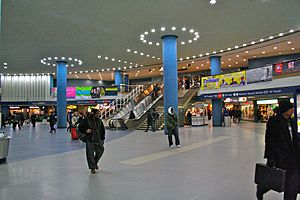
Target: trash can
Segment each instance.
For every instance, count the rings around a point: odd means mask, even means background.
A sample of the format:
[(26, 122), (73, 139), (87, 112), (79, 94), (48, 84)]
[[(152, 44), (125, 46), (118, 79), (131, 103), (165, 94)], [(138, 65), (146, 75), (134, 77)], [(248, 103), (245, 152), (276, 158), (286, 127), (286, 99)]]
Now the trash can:
[(10, 138), (5, 136), (4, 132), (0, 132), (0, 164), (6, 163), (6, 159), (8, 155), (9, 146)]
[(224, 126), (226, 127), (230, 127), (231, 125), (231, 120), (230, 116), (224, 116)]

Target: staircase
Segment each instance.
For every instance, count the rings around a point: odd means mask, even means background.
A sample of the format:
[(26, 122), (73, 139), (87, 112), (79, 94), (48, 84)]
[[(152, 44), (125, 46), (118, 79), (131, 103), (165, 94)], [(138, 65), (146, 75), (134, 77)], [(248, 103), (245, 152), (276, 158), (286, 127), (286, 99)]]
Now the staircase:
[[(158, 119), (156, 119), (155, 124), (156, 130), (162, 130), (164, 127), (164, 108), (163, 106), (159, 106), (155, 108), (156, 111), (159, 115)], [(139, 127), (138, 130), (146, 130), (147, 126), (147, 117)], [(151, 131), (151, 128), (150, 129)]]

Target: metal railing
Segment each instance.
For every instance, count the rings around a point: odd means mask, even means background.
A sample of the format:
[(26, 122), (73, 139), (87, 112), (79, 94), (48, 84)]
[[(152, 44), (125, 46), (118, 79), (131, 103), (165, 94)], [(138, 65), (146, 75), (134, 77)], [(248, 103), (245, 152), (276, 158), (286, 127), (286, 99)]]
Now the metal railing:
[(126, 105), (134, 100), (140, 93), (144, 91), (144, 86), (142, 85), (138, 85), (128, 94), (121, 99), (116, 99), (109, 104), (107, 109), (103, 109), (100, 113), (100, 117), (103, 119), (109, 118), (121, 109)]

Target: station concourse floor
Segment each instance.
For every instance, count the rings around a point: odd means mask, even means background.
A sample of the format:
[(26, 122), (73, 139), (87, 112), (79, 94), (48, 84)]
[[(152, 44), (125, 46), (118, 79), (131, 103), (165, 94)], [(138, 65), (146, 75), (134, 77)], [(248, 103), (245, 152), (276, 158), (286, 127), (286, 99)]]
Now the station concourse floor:
[[(99, 164), (100, 170), (93, 176), (88, 169), (86, 161), (84, 144), (79, 141), (72, 141), (65, 129), (60, 129), (54, 134), (49, 133), (49, 126), (38, 124), (35, 129), (29, 125), (25, 125), (22, 130), (12, 131), (12, 127), (8, 127), (3, 130), (12, 136), (7, 164), (0, 165), (0, 200), (15, 200), (19, 199), (26, 200), (255, 200), (256, 186), (253, 181), (255, 163), (263, 161), (265, 123), (243, 122), (239, 124), (234, 124), (230, 127), (214, 127), (210, 126), (180, 128), (181, 148), (169, 148), (167, 138), (163, 131), (147, 132), (134, 130), (118, 131), (107, 130), (104, 154)], [(284, 194), (271, 191), (265, 195), (265, 200), (281, 200)]]

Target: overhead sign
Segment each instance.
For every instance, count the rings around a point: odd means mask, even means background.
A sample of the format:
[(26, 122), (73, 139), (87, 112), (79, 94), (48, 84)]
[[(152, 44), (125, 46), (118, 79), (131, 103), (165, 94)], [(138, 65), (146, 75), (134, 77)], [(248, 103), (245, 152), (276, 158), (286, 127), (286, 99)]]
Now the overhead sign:
[[(259, 90), (254, 90), (235, 92), (228, 92), (222, 93), (222, 98), (243, 97), (250, 96), (264, 95), (281, 94), (286, 94), (293, 93), (295, 89), (300, 87), (285, 87), (283, 88), (275, 88)], [(213, 93), (211, 94), (203, 94), (197, 97), (197, 100), (208, 99), (218, 99), (220, 98), (220, 94), (218, 93)]]

